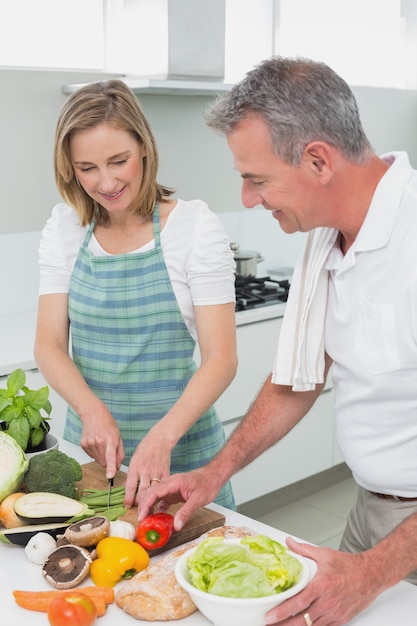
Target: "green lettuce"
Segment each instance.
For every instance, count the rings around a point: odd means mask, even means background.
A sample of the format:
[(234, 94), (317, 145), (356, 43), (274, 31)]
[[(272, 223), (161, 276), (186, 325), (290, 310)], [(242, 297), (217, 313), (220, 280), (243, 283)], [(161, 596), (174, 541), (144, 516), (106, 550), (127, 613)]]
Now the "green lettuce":
[(238, 598), (263, 597), (279, 593), (293, 586), (297, 581), (302, 568), (300, 561), (288, 553), (287, 549), (275, 540), (263, 535), (243, 537), (239, 543), (234, 544), (226, 543), (223, 537), (215, 537), (204, 540), (187, 560), (187, 564), (191, 584), (197, 588), (214, 595)]

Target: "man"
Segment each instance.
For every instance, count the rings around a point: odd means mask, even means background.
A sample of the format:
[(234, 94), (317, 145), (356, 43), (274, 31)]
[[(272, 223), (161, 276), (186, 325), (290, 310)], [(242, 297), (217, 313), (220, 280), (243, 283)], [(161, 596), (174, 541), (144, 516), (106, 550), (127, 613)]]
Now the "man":
[(405, 578), (417, 584), (417, 172), (413, 171), (404, 152), (377, 157), (363, 132), (355, 99), (348, 85), (326, 65), (303, 59), (273, 58), (262, 63), (215, 103), (206, 118), (209, 125), (225, 135), (242, 179), (242, 199), (246, 207), (262, 204), (286, 233), (309, 232), (305, 249), (296, 267), (273, 371), (246, 416), (220, 453), (206, 466), (188, 474), (175, 475), (150, 490), (141, 502), (139, 517), (143, 517), (154, 502), (186, 502), (175, 517), (178, 529), (196, 508), (212, 501), (222, 484), (286, 434), (306, 414), (320, 393), (331, 363), (335, 394), (335, 420), (339, 447), (358, 484), (358, 500), (349, 517), (339, 551), (288, 541), (289, 548), (318, 562), (318, 573), (303, 592), (267, 613), (267, 624), (302, 626), (344, 625), (386, 589)]

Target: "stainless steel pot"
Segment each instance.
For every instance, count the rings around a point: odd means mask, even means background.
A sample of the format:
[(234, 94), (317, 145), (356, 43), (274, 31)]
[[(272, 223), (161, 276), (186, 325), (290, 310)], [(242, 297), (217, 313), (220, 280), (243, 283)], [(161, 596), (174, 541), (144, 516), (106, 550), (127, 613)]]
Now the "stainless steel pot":
[(234, 252), (234, 256), (236, 264), (236, 274), (241, 277), (255, 277), (257, 273), (257, 264), (265, 260), (259, 252), (250, 250), (239, 250), (239, 245), (231, 243), (231, 248)]

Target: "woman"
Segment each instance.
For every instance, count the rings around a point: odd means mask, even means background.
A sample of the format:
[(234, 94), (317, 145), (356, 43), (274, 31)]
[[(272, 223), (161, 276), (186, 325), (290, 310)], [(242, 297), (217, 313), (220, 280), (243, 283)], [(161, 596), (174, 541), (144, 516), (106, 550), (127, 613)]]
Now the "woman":
[[(224, 445), (224, 430), (212, 405), (235, 377), (237, 364), (234, 310), (234, 260), (228, 241), (217, 217), (199, 200), (187, 202), (170, 198), (174, 191), (157, 183), (158, 153), (153, 133), (134, 94), (119, 80), (110, 80), (81, 87), (68, 98), (57, 121), (54, 151), (55, 178), (59, 192), (66, 203), (57, 204), (43, 232), (40, 249), (41, 276), (35, 358), (47, 382), (69, 403), (64, 438), (77, 444), (106, 469), (107, 478), (112, 478), (122, 462), (128, 464), (125, 503), (129, 507), (154, 480), (161, 481), (172, 473), (187, 471), (203, 464)], [(216, 501), (230, 508), (235, 506), (229, 483)], [(202, 364), (197, 368), (192, 357), (198, 339)], [(72, 356), (69, 351), (70, 328)]]

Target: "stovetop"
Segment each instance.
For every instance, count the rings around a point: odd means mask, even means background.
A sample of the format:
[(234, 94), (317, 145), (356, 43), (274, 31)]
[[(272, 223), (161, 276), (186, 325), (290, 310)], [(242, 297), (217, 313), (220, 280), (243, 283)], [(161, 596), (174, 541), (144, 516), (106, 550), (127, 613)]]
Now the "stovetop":
[(289, 280), (273, 280), (268, 276), (260, 278), (254, 277), (246, 277), (236, 276), (235, 286), (236, 298), (236, 302), (235, 311), (243, 311), (268, 306), (287, 301), (290, 285)]

